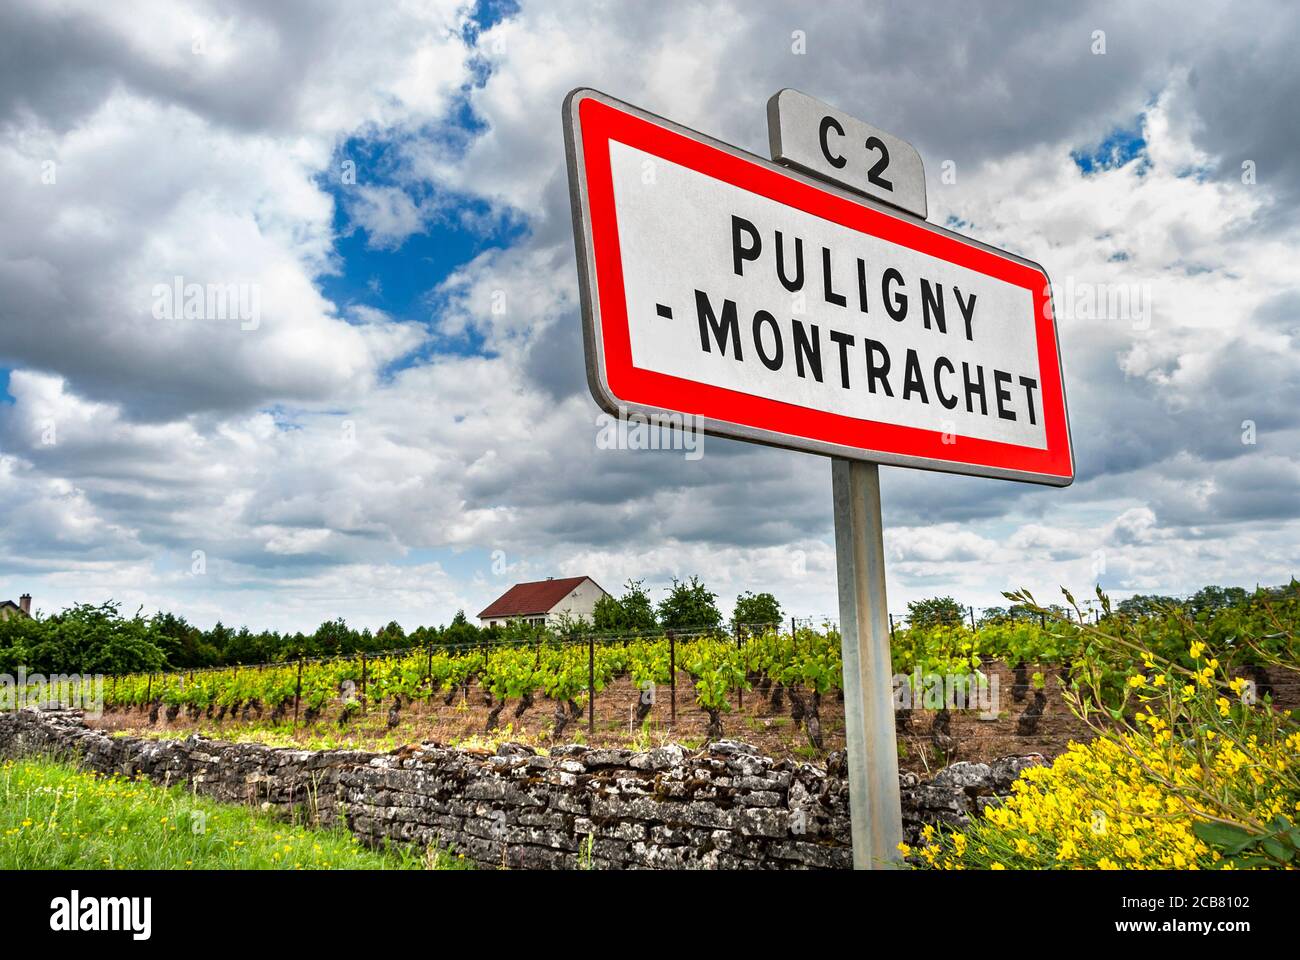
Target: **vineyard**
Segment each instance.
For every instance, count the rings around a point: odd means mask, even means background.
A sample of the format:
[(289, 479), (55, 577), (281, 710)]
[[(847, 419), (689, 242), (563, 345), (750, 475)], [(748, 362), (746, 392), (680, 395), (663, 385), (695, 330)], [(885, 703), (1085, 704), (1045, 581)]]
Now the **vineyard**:
[[(464, 646), (434, 645), (386, 653), (216, 669), (132, 674), (105, 679), (103, 693), (109, 725), (126, 728), (193, 729), (229, 735), (232, 729), (260, 730), (291, 742), (401, 741), (428, 736), (454, 742), (511, 738), (545, 744), (572, 740), (609, 744), (658, 740), (769, 739), (784, 752), (816, 758), (842, 745), (841, 658), (839, 633), (829, 624), (820, 628), (675, 631), (657, 635), (559, 637), (542, 633), (529, 642), (488, 641)], [(1057, 752), (1080, 731), (1060, 702), (1083, 668), (1101, 696), (1120, 696), (1140, 657), (1100, 664), (1089, 653), (1089, 635), (1123, 634), (1172, 662), (1192, 663), (1184, 611), (1133, 617), (1110, 612), (1093, 625), (1079, 612), (1051, 613), (1020, 596), (1023, 606), (1041, 613), (978, 626), (955, 623), (896, 629), (891, 639), (897, 713), (905, 756), (927, 765), (966, 755), (961, 742), (984, 721), (1023, 741), (1016, 752)], [(1286, 653), (1277, 620), (1294, 625), (1299, 607), (1294, 586), (1278, 599), (1203, 612), (1192, 619), (1196, 631), (1229, 648), (1242, 636), (1234, 668), (1281, 702), (1293, 701), (1295, 691), (1277, 685), (1266, 664)]]

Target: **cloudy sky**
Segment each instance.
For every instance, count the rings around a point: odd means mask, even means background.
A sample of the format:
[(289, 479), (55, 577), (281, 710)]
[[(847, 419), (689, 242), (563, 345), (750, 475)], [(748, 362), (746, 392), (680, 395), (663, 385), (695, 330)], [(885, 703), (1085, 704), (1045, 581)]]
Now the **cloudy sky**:
[[(1208, 4), (998, 4), (975, 17), (967, 4), (456, 3), (8, 2), (0, 12), (0, 545), (0, 599), (31, 591), (42, 610), (108, 598), (212, 621), (304, 630), (340, 614), (356, 625), (443, 623), (461, 606), (474, 613), (515, 580), (588, 573), (609, 589), (637, 576), (656, 586), (698, 572), (729, 606), (742, 589), (772, 589), (790, 613), (815, 616), (836, 610), (828, 460), (710, 438), (696, 462), (672, 452), (598, 450), (597, 410), (585, 383), (559, 105), (573, 86), (591, 86), (760, 154), (767, 151), (764, 101), (780, 87), (796, 87), (913, 141), (926, 163), (931, 219), (1044, 264), (1054, 284), (1079, 476), (1067, 490), (882, 468), (891, 610), (938, 592), (988, 606), (1007, 588), (1187, 592), (1205, 583), (1278, 583), (1297, 573), (1300, 538), (1300, 66), (1294, 54), (1300, 11), (1282, 3), (1235, 10)], [(175, 281), (236, 287), (246, 298), (220, 316), (189, 316), (164, 293)]]

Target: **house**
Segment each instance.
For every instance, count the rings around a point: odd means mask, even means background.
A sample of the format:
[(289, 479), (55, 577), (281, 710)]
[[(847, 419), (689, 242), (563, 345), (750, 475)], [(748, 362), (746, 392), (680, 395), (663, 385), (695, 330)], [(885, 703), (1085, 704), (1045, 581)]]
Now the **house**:
[(480, 627), (505, 626), (510, 620), (523, 620), (534, 625), (552, 625), (563, 617), (591, 620), (597, 601), (608, 594), (591, 577), (581, 576), (516, 584), (479, 613)]
[(16, 603), (11, 600), (0, 601), (0, 620), (6, 620), (18, 615), (31, 617), (31, 594), (23, 594)]

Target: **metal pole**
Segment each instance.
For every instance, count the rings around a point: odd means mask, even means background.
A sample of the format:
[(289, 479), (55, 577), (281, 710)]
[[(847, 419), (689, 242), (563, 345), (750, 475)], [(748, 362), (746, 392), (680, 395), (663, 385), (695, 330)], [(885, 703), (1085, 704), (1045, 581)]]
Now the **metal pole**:
[(589, 692), (588, 715), (588, 733), (594, 733), (594, 634), (589, 634)]
[(840, 612), (851, 829), (855, 869), (897, 867), (902, 830), (897, 749), (892, 703), (891, 670), (878, 464), (832, 457), (832, 482)]

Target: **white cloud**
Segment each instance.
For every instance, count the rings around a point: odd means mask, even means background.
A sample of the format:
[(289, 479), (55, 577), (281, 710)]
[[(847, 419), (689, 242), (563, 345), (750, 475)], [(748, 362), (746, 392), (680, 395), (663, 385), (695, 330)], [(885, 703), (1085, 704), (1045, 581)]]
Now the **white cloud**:
[(356, 198), (349, 210), (352, 222), (367, 232), (370, 246), (381, 249), (398, 249), (407, 238), (423, 229), (430, 214), (399, 187), (362, 185), (356, 190)]
[[(465, 605), (472, 613), (504, 587), (481, 557), (502, 549), (516, 578), (589, 572), (606, 586), (701, 573), (727, 604), (743, 589), (772, 589), (793, 614), (835, 613), (828, 470), (825, 460), (709, 439), (698, 463), (675, 454), (596, 450), (595, 409), (585, 390), (559, 109), (564, 92), (587, 83), (752, 149), (764, 145), (762, 103), (778, 86), (798, 85), (915, 140), (930, 163), (931, 216), (1044, 263), (1056, 287), (1080, 480), (1065, 492), (887, 469), (884, 484), (892, 607), (939, 592), (982, 606), (1020, 585), (1050, 596), (1058, 584), (1179, 593), (1208, 581), (1281, 580), (1293, 572), (1300, 483), (1300, 373), (1294, 349), (1295, 225), (1278, 216), (1291, 188), (1268, 111), (1237, 121), (1219, 108), (1220, 87), (1252, 98), (1220, 60), (1260, 58), (1293, 87), (1299, 75), (1286, 52), (1246, 31), (1214, 32), (1187, 11), (1019, 11), (950, 30), (915, 12), (741, 5), (594, 8), (577, 4), (530, 4), (466, 46), (463, 4), (322, 7), (310, 17), (232, 4), (160, 5), (128, 18), (100, 5), (17, 8), (0, 17), (0, 71), (0, 241), (0, 349), (14, 402), (0, 409), (0, 596), (29, 589), (49, 606), (106, 596), (177, 609), (197, 620), (308, 628), (328, 616), (435, 623)], [(437, 217), (523, 226), (517, 240), (462, 263), (432, 295), (429, 323), (402, 321), (370, 305), (332, 303), (322, 281), (340, 269), (331, 181), (350, 137), (388, 144), (400, 160), (391, 184), (373, 181), (363, 161), (343, 204), (349, 225), (390, 256)], [(151, 291), (178, 275), (192, 282), (256, 284), (262, 313), (253, 331), (228, 318), (155, 321)], [(1147, 162), (1083, 176), (1068, 155), (1142, 113)], [(1088, 314), (1066, 291), (1135, 291), (1149, 318)], [(1275, 174), (1250, 187), (1234, 170), (1244, 148)], [(1105, 21), (1111, 54), (1090, 57), (1092, 23)], [(449, 127), (464, 97), (482, 129)], [(458, 193), (488, 200), (490, 212), (451, 209)], [(456, 348), (394, 371), (392, 365), (432, 346)], [(938, 182), (938, 160), (956, 160), (957, 183)], [(791, 53), (791, 30), (807, 32), (809, 56)], [(920, 40), (926, 41), (927, 78), (915, 79)], [(470, 72), (474, 56), (491, 66), (478, 87)], [(190, 573), (192, 551), (204, 551), (208, 573)], [(41, 183), (43, 161), (54, 160), (57, 183)], [(1242, 443), (1244, 419), (1258, 425), (1256, 443)]]

